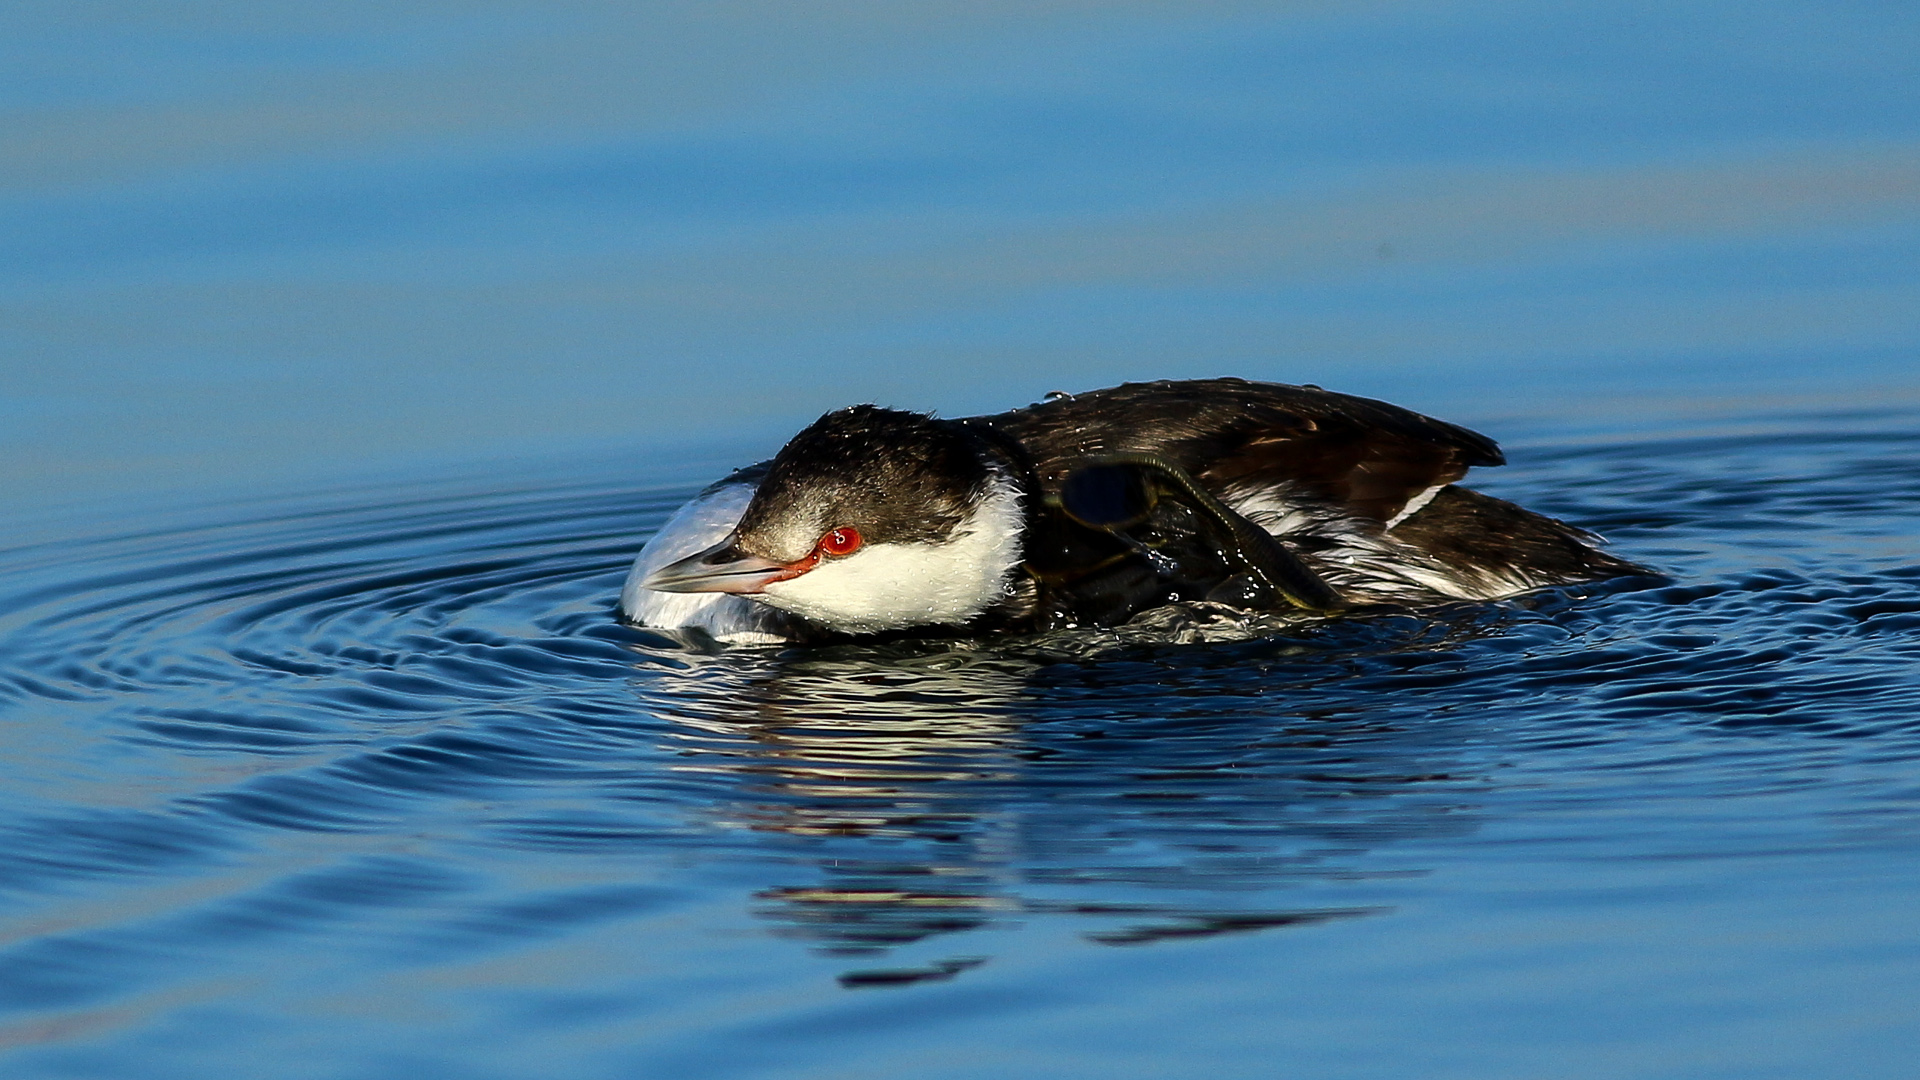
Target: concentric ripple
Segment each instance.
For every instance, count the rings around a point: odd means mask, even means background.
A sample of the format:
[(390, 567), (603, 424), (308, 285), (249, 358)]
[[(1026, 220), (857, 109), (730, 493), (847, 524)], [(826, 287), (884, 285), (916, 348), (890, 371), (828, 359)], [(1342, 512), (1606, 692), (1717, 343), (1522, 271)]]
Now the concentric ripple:
[(637, 545), (692, 488), (655, 488), (604, 471), (568, 483), (340, 491), (271, 513), (5, 552), (0, 617), (0, 711), (10, 735), (0, 802), (0, 882), (14, 927), (0, 950), (0, 1011), (20, 1022), (119, 1025), (246, 984), (271, 1013), (294, 986), (341, 986), (629, 934), (676, 942), (675, 922), (737, 912), (767, 948), (821, 950), (850, 989), (967, 979), (1021, 928), (1058, 921), (1094, 949), (1394, 918), (1436, 870), (1493, 858), (1477, 839), (1496, 821), (1632, 820), (1632, 828), (1572, 827), (1532, 839), (1534, 854), (1621, 860), (1914, 844), (1920, 814), (1909, 776), (1920, 738), (1920, 433), (1829, 434), (1806, 422), (1766, 434), (1555, 449), (1486, 482), (1488, 490), (1591, 527), (1669, 579), (1302, 625), (1230, 644), (1182, 645), (1116, 635), (704, 652), (615, 624), (612, 603)]

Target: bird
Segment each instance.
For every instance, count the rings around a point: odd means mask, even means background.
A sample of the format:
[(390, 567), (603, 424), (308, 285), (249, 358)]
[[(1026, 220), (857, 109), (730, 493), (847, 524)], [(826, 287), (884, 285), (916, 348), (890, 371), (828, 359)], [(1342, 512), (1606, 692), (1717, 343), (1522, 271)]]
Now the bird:
[(773, 458), (731, 473), (681, 507), (639, 553), (622, 593), (619, 613), (629, 624), (690, 632), (733, 643), (797, 642), (904, 633), (1004, 634), (1119, 625), (1167, 604), (1204, 603), (1249, 611), (1334, 616), (1381, 606), (1500, 600), (1538, 589), (1651, 572), (1601, 549), (1597, 537), (1567, 523), (1458, 485), (1470, 469), (1504, 464), (1499, 446), (1482, 434), (1387, 403), (1305, 385), (1218, 378), (1134, 383), (1047, 399), (1009, 412), (957, 419), (863, 404), (831, 411), (797, 434)]

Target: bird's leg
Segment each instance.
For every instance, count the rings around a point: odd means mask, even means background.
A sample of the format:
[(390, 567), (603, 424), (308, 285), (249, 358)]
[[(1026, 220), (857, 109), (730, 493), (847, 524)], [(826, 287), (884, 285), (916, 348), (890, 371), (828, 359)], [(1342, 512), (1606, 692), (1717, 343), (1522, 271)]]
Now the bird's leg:
[(1088, 527), (1105, 531), (1140, 549), (1143, 544), (1130, 534), (1152, 524), (1163, 501), (1179, 505), (1233, 572), (1209, 591), (1208, 598), (1241, 607), (1272, 608), (1277, 600), (1311, 611), (1326, 611), (1344, 607), (1344, 599), (1277, 539), (1220, 501), (1177, 466), (1153, 455), (1126, 454), (1093, 458), (1067, 476), (1053, 500), (1068, 517)]

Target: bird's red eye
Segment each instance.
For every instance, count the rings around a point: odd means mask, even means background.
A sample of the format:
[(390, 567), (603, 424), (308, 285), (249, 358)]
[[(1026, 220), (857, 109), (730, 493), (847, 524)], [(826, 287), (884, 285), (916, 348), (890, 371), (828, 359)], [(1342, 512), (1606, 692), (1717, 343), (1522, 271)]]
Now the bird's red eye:
[(856, 529), (849, 527), (841, 527), (827, 533), (818, 541), (817, 549), (826, 556), (839, 557), (849, 555), (860, 548), (863, 542), (861, 535)]

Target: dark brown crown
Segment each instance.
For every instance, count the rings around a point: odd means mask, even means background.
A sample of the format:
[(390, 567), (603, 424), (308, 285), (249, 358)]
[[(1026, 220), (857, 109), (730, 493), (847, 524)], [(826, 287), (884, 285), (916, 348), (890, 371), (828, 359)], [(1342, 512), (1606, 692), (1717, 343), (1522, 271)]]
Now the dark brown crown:
[(775, 456), (739, 526), (736, 543), (740, 548), (777, 559), (799, 558), (796, 548), (830, 529), (853, 525), (869, 543), (943, 541), (973, 511), (992, 474), (987, 451), (979, 439), (960, 425), (921, 414), (861, 405), (830, 412), (799, 433)]

